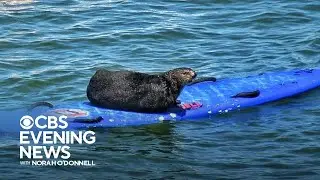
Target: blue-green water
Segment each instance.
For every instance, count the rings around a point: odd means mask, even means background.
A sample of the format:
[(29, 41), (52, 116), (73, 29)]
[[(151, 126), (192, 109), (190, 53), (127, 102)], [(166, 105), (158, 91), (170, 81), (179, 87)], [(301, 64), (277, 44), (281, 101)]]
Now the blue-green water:
[[(38, 1), (30, 2), (2, 0), (0, 4), (0, 98), (1, 110), (12, 111), (37, 101), (61, 102), (86, 100), (85, 90), (89, 79), (97, 68), (124, 69), (146, 72), (160, 72), (182, 66), (194, 68), (201, 76), (230, 77), (242, 76), (269, 71), (320, 67), (320, 1), (278, 1), (256, 0), (236, 1), (231, 0), (167, 1), (153, 1), (107, 0), (103, 1), (71, 0)], [(199, 122), (185, 122), (136, 127), (105, 129), (96, 130), (97, 141), (94, 145), (75, 147), (72, 152), (72, 158), (94, 160), (96, 167), (35, 167), (19, 165), (19, 141), (13, 136), (0, 134), (0, 179), (46, 179), (50, 178), (61, 179), (106, 179), (115, 178), (126, 179), (130, 178), (143, 179), (320, 179), (320, 91), (318, 89), (303, 95), (240, 112), (218, 116), (212, 119)]]

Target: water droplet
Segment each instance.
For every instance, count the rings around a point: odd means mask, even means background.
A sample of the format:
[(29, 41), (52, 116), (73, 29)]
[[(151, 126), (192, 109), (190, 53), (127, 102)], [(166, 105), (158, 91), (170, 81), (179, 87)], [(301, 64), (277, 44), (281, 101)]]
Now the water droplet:
[(176, 118), (178, 116), (174, 113), (170, 113), (170, 115), (172, 118)]

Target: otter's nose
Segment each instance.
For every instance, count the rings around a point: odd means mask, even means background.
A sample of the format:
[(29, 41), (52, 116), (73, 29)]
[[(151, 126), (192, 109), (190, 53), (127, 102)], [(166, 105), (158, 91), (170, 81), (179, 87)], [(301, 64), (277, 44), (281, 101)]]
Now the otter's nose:
[(194, 71), (192, 74), (192, 78), (196, 78), (197, 75)]

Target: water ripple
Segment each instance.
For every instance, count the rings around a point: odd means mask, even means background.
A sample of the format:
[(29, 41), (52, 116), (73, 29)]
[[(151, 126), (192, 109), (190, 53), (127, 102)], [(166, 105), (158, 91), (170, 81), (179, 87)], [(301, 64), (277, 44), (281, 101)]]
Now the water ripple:
[[(97, 68), (138, 70), (144, 72), (161, 72), (177, 67), (186, 66), (194, 68), (201, 76), (230, 77), (239, 77), (270, 71), (320, 67), (320, 40), (319, 35), (320, 13), (320, 4), (315, 1), (302, 3), (295, 1), (238, 1), (224, 0), (176, 1), (136, 2), (127, 0), (89, 1), (76, 0), (36, 1), (9, 1), (1, 0), (0, 5), (0, 87), (0, 101), (1, 109), (9, 111), (21, 108), (37, 101), (49, 101), (55, 103), (86, 100), (85, 89), (90, 77)], [(31, 178), (63, 178), (70, 177), (83, 179), (94, 178), (111, 178), (162, 179), (166, 178), (189, 179), (251, 179), (258, 176), (264, 179), (315, 179), (320, 176), (319, 165), (319, 110), (320, 106), (319, 89), (293, 98), (228, 115), (219, 116), (197, 122), (167, 123), (150, 126), (96, 130), (98, 142), (90, 147), (74, 146), (73, 157), (91, 159), (98, 163), (96, 167), (88, 168), (43, 167), (40, 174), (37, 168), (18, 167), (18, 141), (11, 135), (0, 134), (0, 158), (6, 165), (0, 165), (0, 171), (3, 179)]]

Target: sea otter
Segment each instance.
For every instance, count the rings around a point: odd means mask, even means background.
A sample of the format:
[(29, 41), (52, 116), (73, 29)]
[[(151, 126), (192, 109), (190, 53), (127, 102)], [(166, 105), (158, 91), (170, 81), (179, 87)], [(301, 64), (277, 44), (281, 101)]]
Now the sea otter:
[(177, 99), (184, 86), (193, 81), (196, 76), (196, 72), (189, 68), (178, 68), (156, 75), (152, 75), (144, 73), (129, 71), (110, 71), (103, 69), (97, 70), (96, 72), (90, 80), (87, 89), (87, 96), (90, 102), (95, 105), (98, 106), (111, 109), (123, 110), (139, 112), (161, 112), (165, 111), (170, 107), (175, 107), (180, 103)]

